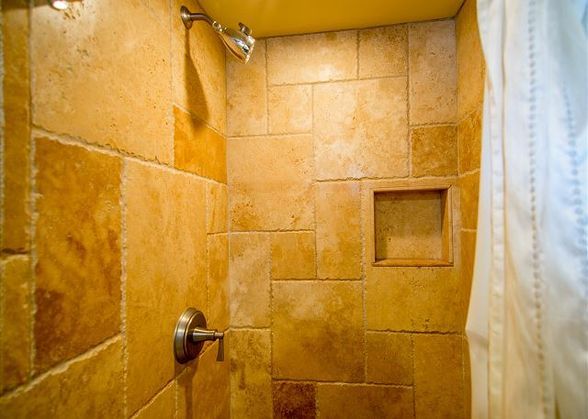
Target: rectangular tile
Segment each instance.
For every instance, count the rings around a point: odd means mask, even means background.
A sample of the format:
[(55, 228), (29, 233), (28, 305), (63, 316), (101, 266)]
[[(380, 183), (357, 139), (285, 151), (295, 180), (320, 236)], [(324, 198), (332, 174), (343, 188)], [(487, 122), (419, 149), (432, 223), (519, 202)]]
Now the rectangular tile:
[(401, 76), (406, 76), (408, 65), (408, 34), (406, 25), (395, 25), (383, 27), (367, 29), (359, 31), (359, 76), (363, 78)]
[(275, 381), (272, 386), (273, 404), (273, 418), (278, 419), (296, 418), (297, 419), (313, 419), (317, 417), (316, 402), (316, 384), (312, 383), (305, 383), (281, 381)]
[(457, 73), (456, 54), (455, 25), (453, 20), (443, 20), (431, 22), (409, 24), (409, 50), (410, 86), (409, 90), (410, 112), (410, 125), (419, 124), (456, 122), (457, 113)]
[(209, 127), (202, 121), (179, 109), (174, 106), (174, 163), (175, 167), (221, 182), (226, 182), (227, 177), (226, 158), (226, 141), (224, 137)]
[(205, 182), (190, 175), (131, 161), (126, 161), (124, 189), (126, 235), (126, 319), (128, 366), (128, 393), (127, 397), (129, 412), (134, 412), (175, 376), (178, 367), (172, 355), (170, 339), (177, 320), (185, 308), (193, 306), (208, 314), (207, 299), (207, 250), (205, 192)]
[(236, 138), (228, 140), (228, 160), (231, 231), (261, 230), (288, 230), (309, 229), (314, 226), (312, 197), (313, 163), (312, 137), (308, 135), (299, 135), (295, 136), (279, 136)]
[(357, 69), (357, 31), (344, 31), (271, 38), (267, 39), (267, 53), (268, 81), (270, 85), (290, 84), (351, 79), (356, 77)]
[(366, 340), (367, 382), (386, 384), (409, 385), (413, 385), (413, 346), (411, 334), (405, 333), (382, 333), (368, 332), (366, 335)]
[[(147, 158), (169, 163), (172, 159), (172, 124), (170, 112), (171, 94), (170, 84), (171, 74), (169, 37), (161, 35), (169, 33), (169, 23), (156, 18), (145, 4), (137, 1), (101, 0), (72, 5), (70, 13), (56, 13), (51, 7), (36, 7), (32, 9), (31, 42), (31, 60), (42, 65), (33, 65), (33, 120), (36, 125), (51, 131), (82, 138), (91, 143), (105, 145)], [(131, 21), (127, 16), (135, 16)]]
[(36, 307), (34, 332), (36, 345), (35, 370), (41, 371), (85, 351), (119, 332), (120, 328), (121, 272), (121, 218), (120, 195), (121, 159), (109, 155), (90, 151), (82, 147), (62, 144), (45, 138), (37, 138), (35, 160), (37, 169), (36, 176), (37, 199), (36, 206), (38, 217), (36, 228), (35, 243), (37, 251), (35, 299)]
[(290, 281), (273, 283), (272, 317), (273, 347), (272, 355), (273, 377), (283, 379), (294, 379), (356, 382), (364, 380), (364, 351), (362, 293), (360, 282), (347, 281), (335, 282), (307, 281)]
[(283, 232), (279, 233), (272, 233), (271, 238), (271, 275), (273, 279), (313, 279), (316, 275), (316, 265), (315, 234), (312, 232)]
[(246, 233), (248, 234), (231, 234), (230, 239), (230, 260), (229, 265), (230, 287), (230, 298), (231, 326), (246, 327), (267, 327), (270, 323), (270, 240), (267, 234)]
[(447, 125), (441, 126), (419, 127), (410, 129), (411, 157), (411, 175), (415, 177), (432, 176), (453, 176), (457, 175), (457, 162), (458, 158), (457, 137), (457, 130), (455, 126)]
[(360, 214), (360, 188), (358, 183), (352, 182), (342, 182), (340, 183), (320, 183), (316, 185), (315, 203), (316, 207), (316, 235), (317, 257), (318, 278), (333, 279), (350, 279), (361, 278), (361, 237)]
[(318, 179), (340, 179), (370, 177), (402, 177), (408, 175), (407, 81), (403, 78), (354, 81), (319, 85), (314, 86), (314, 130), (316, 174)]
[(220, 330), (226, 330), (229, 326), (230, 309), (229, 306), (229, 278), (228, 273), (229, 255), (228, 238), (226, 234), (208, 235), (208, 303), (207, 323), (209, 327)]
[(349, 418), (410, 419), (414, 417), (413, 396), (412, 388), (406, 387), (400, 387), (369, 385), (325, 384), (318, 384), (318, 409), (321, 413), (321, 418), (330, 418), (337, 419), (345, 417)]
[(286, 134), (309, 133), (312, 129), (312, 85), (285, 85), (283, 86), (270, 86), (268, 89), (268, 104), (269, 132), (272, 134)]

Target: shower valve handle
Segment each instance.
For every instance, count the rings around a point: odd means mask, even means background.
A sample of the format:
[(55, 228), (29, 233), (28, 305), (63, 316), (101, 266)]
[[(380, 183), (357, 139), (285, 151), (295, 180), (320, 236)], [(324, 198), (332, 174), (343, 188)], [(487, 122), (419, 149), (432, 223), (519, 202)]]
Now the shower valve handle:
[(196, 358), (202, 349), (205, 341), (214, 341), (219, 340), (219, 352), (217, 358), (218, 362), (224, 360), (224, 344), (223, 346), (224, 333), (216, 330), (211, 330), (207, 329), (206, 320), (204, 314), (200, 311), (190, 307), (184, 311), (177, 322), (174, 334), (174, 354), (177, 362), (184, 364)]
[(203, 328), (195, 327), (188, 332), (191, 334), (191, 339), (194, 343), (198, 342), (207, 341), (215, 341), (224, 338), (224, 333), (216, 330), (211, 330)]

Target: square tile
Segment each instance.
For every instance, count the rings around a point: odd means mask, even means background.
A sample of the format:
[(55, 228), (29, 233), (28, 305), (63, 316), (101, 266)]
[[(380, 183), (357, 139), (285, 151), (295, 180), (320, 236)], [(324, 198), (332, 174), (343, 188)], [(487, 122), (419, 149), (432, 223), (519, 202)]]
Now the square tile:
[(395, 25), (391, 26), (367, 29), (359, 31), (359, 77), (364, 78), (402, 76), (407, 76), (408, 58), (408, 33), (406, 25)]
[(315, 234), (312, 232), (282, 232), (271, 234), (271, 259), (272, 263), (271, 272), (272, 279), (313, 279), (316, 275), (316, 265)]

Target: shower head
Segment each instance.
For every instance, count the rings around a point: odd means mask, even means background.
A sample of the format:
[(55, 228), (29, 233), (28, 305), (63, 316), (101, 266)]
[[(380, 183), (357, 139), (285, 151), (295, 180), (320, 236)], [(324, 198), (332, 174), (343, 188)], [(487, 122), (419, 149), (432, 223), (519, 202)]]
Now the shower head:
[(255, 39), (251, 36), (252, 30), (245, 25), (239, 22), (240, 29), (237, 31), (223, 26), (204, 13), (191, 13), (187, 7), (182, 6), (180, 10), (181, 18), (186, 28), (190, 29), (194, 21), (203, 20), (210, 24), (215, 31), (219, 36), (227, 48), (235, 58), (242, 62), (247, 63), (252, 53), (255, 43)]

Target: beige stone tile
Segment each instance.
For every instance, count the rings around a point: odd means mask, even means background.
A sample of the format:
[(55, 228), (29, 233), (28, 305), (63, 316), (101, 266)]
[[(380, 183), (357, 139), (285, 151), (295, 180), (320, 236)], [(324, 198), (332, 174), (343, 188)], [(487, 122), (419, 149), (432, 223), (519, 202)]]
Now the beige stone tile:
[(177, 379), (178, 397), (178, 411), (177, 418), (210, 419), (228, 419), (230, 415), (230, 365), (228, 352), (225, 356), (225, 360), (221, 362), (217, 361), (218, 347), (218, 342), (216, 342), (201, 355), (198, 360), (190, 363)]
[(104, 154), (89, 151), (81, 147), (65, 145), (40, 137), (36, 142), (36, 186), (38, 192), (36, 206), (38, 217), (35, 240), (37, 252), (35, 301), (36, 307), (34, 332), (36, 344), (35, 368), (42, 372), (51, 366), (81, 353), (120, 331), (121, 224), (120, 207), (120, 179), (121, 159)]
[(228, 165), (229, 175), (230, 215), (232, 231), (257, 230), (288, 230), (309, 229), (314, 226), (312, 201), (313, 157), (312, 137), (308, 135), (292, 136), (252, 137), (228, 140)]
[(316, 404), (316, 385), (312, 383), (289, 382), (285, 381), (278, 381), (273, 383), (272, 389), (273, 401), (273, 418), (278, 419), (296, 418), (297, 419), (313, 419), (317, 417)]
[(415, 354), (415, 396), (416, 418), (465, 418), (464, 401), (464, 375), (462, 356), (462, 338), (458, 335), (431, 335), (419, 334), (414, 336)]
[(477, 22), (476, 4), (476, 0), (467, 0), (457, 16), (456, 21), (457, 60), (458, 82), (458, 114), (460, 120), (473, 111), (482, 109), (482, 105), (484, 92), (485, 74), (485, 62), (480, 42), (479, 33)]
[(274, 283), (272, 288), (273, 296), (272, 304), (273, 360), (273, 377), (281, 379), (298, 379), (355, 382), (362, 381), (364, 377), (364, 345), (361, 283), (353, 281), (293, 281)]
[(482, 132), (482, 121), (481, 110), (473, 112), (464, 118), (459, 124), (457, 128), (458, 149), (459, 163), (459, 173), (469, 172), (480, 168)]
[(207, 233), (213, 233), (228, 232), (228, 189), (226, 185), (214, 183), (207, 183)]
[(126, 318), (128, 365), (128, 412), (134, 412), (174, 377), (176, 366), (170, 344), (177, 319), (186, 307), (192, 306), (208, 314), (207, 301), (207, 254), (205, 192), (205, 182), (188, 175), (149, 165), (128, 161), (125, 171), (124, 198), (126, 203), (125, 220), (127, 234), (126, 247)]
[[(183, 4), (193, 12), (203, 12), (196, 0), (171, 0), (173, 14), (172, 23), (172, 86), (174, 103), (198, 117), (222, 134), (226, 133), (227, 109), (225, 54), (225, 49), (221, 41), (208, 24), (196, 23), (188, 32), (181, 21), (175, 14)], [(168, 42), (167, 36), (159, 36)]]
[(356, 77), (357, 71), (357, 31), (344, 31), (271, 38), (267, 40), (267, 53), (268, 81), (271, 85), (304, 83), (351, 79)]
[(29, 165), (30, 143), (30, 99), (29, 26), (28, 2), (24, 0), (10, 0), (3, 2), (2, 19), (3, 54), (3, 83), (2, 87), (3, 105), (3, 166), (2, 205), (3, 213), (0, 238), (0, 249), (12, 250), (12, 252), (23, 252), (29, 249), (29, 195), (30, 169)]
[(377, 267), (368, 267), (366, 271), (366, 297), (367, 328), (373, 330), (408, 331), (422, 331), (457, 332), (463, 330), (465, 323), (465, 289), (461, 284), (457, 269), (449, 267), (436, 268), (412, 267), (393, 268)]
[(317, 183), (315, 200), (316, 210), (316, 237), (318, 278), (347, 279), (355, 279), (361, 277), (361, 237), (360, 214), (360, 187), (358, 183), (350, 182), (343, 182), (339, 183)]
[(363, 78), (397, 76), (407, 75), (408, 57), (408, 34), (406, 25), (395, 25), (391, 26), (361, 30), (359, 32), (359, 76)]
[(171, 383), (161, 392), (135, 415), (132, 419), (170, 419), (175, 418), (176, 408), (175, 404), (176, 400), (176, 388), (175, 383)]
[(337, 179), (371, 177), (400, 177), (408, 175), (408, 142), (406, 78), (402, 78), (353, 81), (318, 85), (314, 86), (314, 128), (316, 171), (318, 179)]
[(457, 114), (457, 73), (455, 35), (455, 27), (453, 19), (440, 21), (409, 24), (409, 51), (410, 85), (409, 89), (410, 113), (410, 124), (444, 123), (455, 122)]
[(230, 354), (231, 376), (231, 417), (242, 418), (272, 418), (272, 394), (271, 357), (270, 353), (271, 339), (269, 330), (232, 330), (227, 341)]
[(51, 131), (81, 137), (90, 142), (109, 146), (148, 158), (168, 162), (172, 160), (172, 129), (169, 105), (171, 101), (169, 37), (161, 35), (169, 32), (169, 24), (157, 19), (144, 3), (137, 1), (99, 0), (72, 5), (69, 13), (57, 13), (48, 6), (35, 7), (32, 14), (31, 59), (36, 64), (33, 68), (33, 119), (35, 124)]
[(117, 418), (123, 416), (123, 385), (122, 346), (119, 338), (99, 350), (94, 350), (90, 353), (60, 369), (42, 377), (31, 386), (27, 386), (22, 391), (14, 392), (9, 396), (0, 398), (0, 411), (3, 417), (12, 418)]
[(215, 329), (224, 330), (229, 327), (229, 290), (228, 267), (229, 258), (228, 239), (227, 235), (224, 234), (220, 235), (208, 235), (208, 313), (206, 313), (208, 326)]
[(267, 105), (266, 70), (266, 55), (265, 40), (257, 40), (250, 60), (246, 65), (239, 62), (231, 57), (227, 57), (227, 135), (232, 136), (242, 136), (266, 134), (268, 128)]
[(0, 266), (0, 282), (2, 289), (0, 304), (2, 308), (0, 323), (2, 330), (0, 337), (0, 395), (3, 391), (13, 388), (26, 381), (31, 367), (30, 363), (31, 333), (31, 311), (30, 300), (31, 275), (30, 258), (25, 256), (14, 256), (3, 262)]
[(402, 385), (413, 385), (413, 347), (411, 335), (407, 333), (383, 333), (367, 332), (366, 338), (367, 382)]
[(373, 418), (410, 419), (414, 417), (413, 392), (411, 388), (374, 385), (326, 384), (318, 384), (318, 397), (317, 406), (322, 418), (332, 419), (347, 418)]
[(476, 229), (477, 225), (478, 200), (479, 190), (479, 172), (476, 172), (460, 177), (459, 181), (460, 191), (460, 207), (462, 228)]
[(316, 265), (315, 234), (312, 232), (283, 232), (271, 234), (271, 276), (275, 279), (313, 279), (316, 275)]
[(230, 294), (229, 300), (231, 316), (231, 326), (267, 327), (270, 323), (270, 240), (267, 234), (249, 233), (247, 234), (231, 234), (230, 239), (230, 258), (229, 262)]
[(468, 293), (467, 292), (468, 297), (473, 277), (476, 246), (476, 231), (461, 231), (461, 239), (460, 243), (461, 251), (461, 271), (462, 283)]
[(227, 177), (226, 158), (226, 141), (224, 137), (209, 127), (200, 120), (175, 107), (174, 108), (174, 163), (175, 167), (221, 182), (226, 182)]
[(273, 86), (268, 88), (268, 106), (269, 132), (272, 134), (286, 134), (307, 133), (312, 130), (312, 85), (286, 85), (284, 86)]
[(413, 177), (432, 176), (452, 176), (457, 174), (457, 162), (458, 158), (457, 141), (457, 129), (453, 126), (432, 126), (413, 128), (410, 130), (411, 154), (411, 173)]

